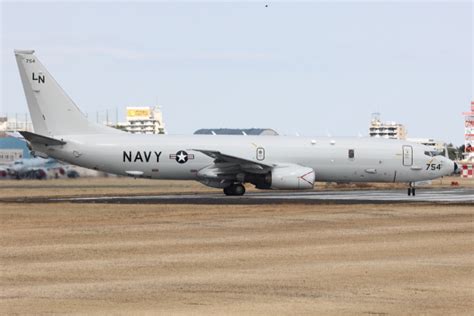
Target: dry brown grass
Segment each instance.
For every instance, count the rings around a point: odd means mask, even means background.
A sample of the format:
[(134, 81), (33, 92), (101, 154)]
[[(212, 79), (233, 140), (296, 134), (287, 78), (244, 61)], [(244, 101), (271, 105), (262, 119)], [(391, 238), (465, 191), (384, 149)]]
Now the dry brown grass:
[[(182, 314), (354, 314), (374, 315), (395, 314), (470, 314), (474, 307), (473, 238), (473, 210), (470, 206), (419, 205), (258, 205), (254, 206), (75, 204), (64, 203), (46, 204), (0, 203), (0, 311), (7, 314), (46, 313), (116, 314), (143, 313)], [(221, 192), (203, 186), (196, 182), (135, 180), (128, 178), (85, 178), (73, 180), (32, 181), (0, 181), (0, 197), (147, 194), (182, 192)], [(444, 179), (433, 186), (449, 186), (452, 179)], [(317, 189), (334, 189), (342, 186), (320, 184)], [(341, 189), (358, 189), (356, 184)], [(472, 182), (459, 182), (463, 186), (470, 186)], [(369, 188), (386, 188), (378, 184)]]
[(15, 204), (2, 203), (0, 207), (1, 275), (0, 311), (10, 314), (38, 313), (125, 314), (136, 313), (183, 314), (349, 314), (377, 315), (394, 314), (410, 314), (469, 315), (473, 309), (473, 211), (469, 206), (389, 205), (315, 205), (219, 206), (193, 205)]
[(221, 190), (209, 188), (195, 181), (178, 181), (137, 179), (127, 178), (109, 177), (107, 178), (90, 178), (68, 179), (34, 180), (10, 180), (0, 181), (0, 198), (13, 197), (64, 196), (80, 196), (85, 195), (90, 196), (115, 195), (146, 194), (144, 195), (171, 193), (202, 192), (221, 192)]

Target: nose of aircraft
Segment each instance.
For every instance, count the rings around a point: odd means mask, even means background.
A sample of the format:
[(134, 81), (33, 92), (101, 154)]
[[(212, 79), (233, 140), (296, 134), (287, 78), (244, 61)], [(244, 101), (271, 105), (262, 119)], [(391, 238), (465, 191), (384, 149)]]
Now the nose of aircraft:
[(446, 169), (446, 174), (444, 175), (451, 175), (452, 173), (456, 173), (456, 172), (458, 168), (457, 164), (453, 161), (447, 158), (443, 158), (447, 160), (445, 162), (448, 167)]

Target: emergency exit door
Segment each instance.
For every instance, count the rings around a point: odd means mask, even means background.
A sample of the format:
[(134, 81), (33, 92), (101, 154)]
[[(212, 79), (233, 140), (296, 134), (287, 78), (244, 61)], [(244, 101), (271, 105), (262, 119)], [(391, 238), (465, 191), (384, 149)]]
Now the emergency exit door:
[(403, 166), (412, 166), (413, 164), (413, 150), (412, 146), (408, 145), (404, 145), (403, 148)]

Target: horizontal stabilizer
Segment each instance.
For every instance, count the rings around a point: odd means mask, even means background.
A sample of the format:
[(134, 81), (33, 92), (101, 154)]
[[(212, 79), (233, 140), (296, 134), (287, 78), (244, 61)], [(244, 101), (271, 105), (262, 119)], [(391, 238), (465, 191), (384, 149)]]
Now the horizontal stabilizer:
[(50, 146), (64, 145), (67, 142), (53, 138), (48, 137), (33, 133), (25, 131), (20, 131), (19, 133), (28, 141), (31, 143)]

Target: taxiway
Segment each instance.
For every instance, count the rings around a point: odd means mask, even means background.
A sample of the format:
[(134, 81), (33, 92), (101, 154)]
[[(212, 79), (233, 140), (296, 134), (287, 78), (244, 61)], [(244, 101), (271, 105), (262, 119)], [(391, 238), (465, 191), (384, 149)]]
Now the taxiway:
[(296, 192), (280, 192), (276, 191), (262, 192), (250, 192), (243, 196), (237, 197), (230, 197), (217, 193), (173, 194), (151, 195), (133, 195), (127, 196), (119, 195), (115, 196), (111, 195), (107, 196), (52, 198), (47, 199), (43, 202), (101, 203), (151, 204), (215, 204), (220, 205), (231, 204), (235, 205), (242, 204), (265, 204), (269, 203), (274, 204), (289, 203), (312, 204), (331, 203), (348, 204), (383, 203), (405, 203), (422, 202), (448, 204), (466, 204), (474, 202), (474, 189), (469, 188), (447, 189), (431, 189), (419, 189), (416, 196), (408, 196), (405, 190), (342, 190), (320, 191)]

